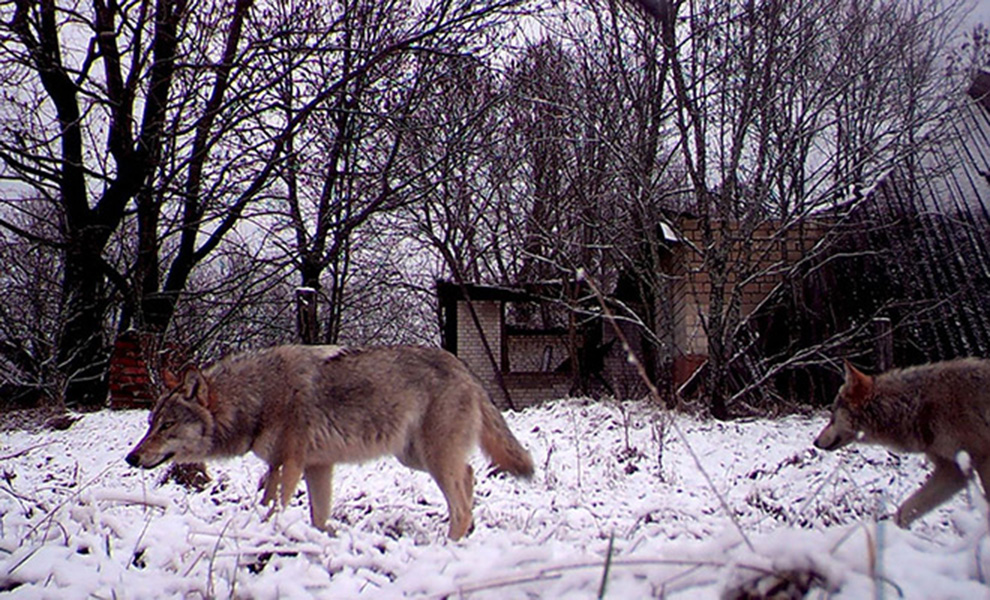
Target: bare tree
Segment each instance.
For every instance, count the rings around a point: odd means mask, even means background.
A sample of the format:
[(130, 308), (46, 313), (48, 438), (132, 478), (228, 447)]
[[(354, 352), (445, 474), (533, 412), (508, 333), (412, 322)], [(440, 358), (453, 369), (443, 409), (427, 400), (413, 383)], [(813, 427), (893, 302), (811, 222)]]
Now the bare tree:
[[(387, 170), (400, 141), (401, 107), (416, 84), (414, 57), (417, 53), (459, 51), (490, 19), (515, 4), (505, 1), (476, 7), (441, 0), (412, 8), (400, 3), (347, 2), (335, 11), (313, 2), (284, 3), (223, 0), (194, 6), (182, 0), (161, 0), (151, 3), (32, 3), (18, 0), (0, 4), (0, 72), (18, 91), (2, 96), (1, 177), (10, 183), (0, 226), (16, 236), (57, 249), (61, 254), (60, 331), (57, 341), (58, 370), (66, 374), (65, 398), (85, 406), (100, 406), (106, 395), (105, 370), (109, 331), (132, 326), (163, 335), (194, 272), (234, 232), (266, 239), (276, 196), (287, 203), (303, 285), (315, 285), (328, 265), (334, 275), (331, 297), (338, 296), (348, 274), (349, 237), (372, 214), (398, 200)], [(30, 198), (40, 198), (57, 208), (58, 232), (41, 235), (23, 229), (11, 216)], [(336, 337), (340, 316), (329, 318), (329, 339)]]
[(438, 56), (424, 67), (423, 75), (434, 95), (422, 98), (406, 120), (407, 140), (403, 158), (416, 176), (413, 182), (415, 193), (421, 199), (406, 212), (411, 235), (422, 240), (429, 251), (438, 252), (446, 265), (445, 274), (462, 280), (505, 283), (503, 238), (505, 217), (498, 192), (505, 180), (496, 180), (493, 170), (497, 169), (499, 153), (505, 148), (498, 143), (503, 98), (494, 72), (479, 58), (471, 56)]
[(733, 3), (650, 3), (663, 26), (664, 54), (670, 65), (681, 158), (692, 185), (694, 206), (702, 234), (696, 249), (710, 284), (706, 286), (707, 304), (701, 307), (709, 358), (707, 390), (713, 415), (727, 417), (726, 388), (728, 366), (738, 351), (733, 342), (747, 316), (741, 308), (744, 285), (766, 270), (769, 245), (754, 245), (755, 232), (768, 229), (770, 239), (786, 240), (788, 231), (824, 207), (854, 199), (893, 166), (917, 154), (926, 140), (924, 134), (943, 116), (936, 59), (949, 38), (951, 18), (959, 3), (821, 1), (793, 3), (770, 0)]
[[(56, 7), (55, 3), (17, 2), (3, 5), (3, 69), (12, 80), (20, 82), (20, 94), (5, 96), (4, 115), (13, 115), (3, 139), (2, 156), (9, 178), (22, 182), (21, 194), (49, 199), (60, 208), (60, 237), (46, 241), (62, 250), (63, 273), (58, 361), (60, 369), (67, 373), (67, 394), (88, 406), (99, 406), (105, 397), (104, 364), (106, 353), (104, 330), (109, 308), (108, 275), (117, 275), (104, 253), (114, 232), (122, 222), (126, 207), (156, 167), (166, 102), (175, 68), (174, 62), (178, 27), (184, 16), (185, 4), (160, 3), (151, 16), (146, 4), (132, 10), (132, 19), (119, 21), (115, 7), (105, 5)], [(152, 61), (125, 60), (117, 44), (119, 35), (150, 40), (141, 50), (151, 52)], [(137, 66), (148, 77), (143, 120), (135, 133), (134, 123), (135, 101), (142, 81), (137, 71), (126, 77), (124, 68)], [(30, 122), (18, 113), (26, 107), (34, 108)], [(11, 222), (3, 223), (10, 232), (21, 233)], [(156, 67), (145, 70), (149, 61)]]
[(0, 286), (4, 291), (4, 300), (0, 305), (0, 407), (7, 403), (16, 406), (32, 405), (55, 398), (57, 390), (52, 388), (54, 366), (55, 338), (54, 334), (58, 320), (57, 305), (51, 300), (58, 297), (60, 274), (58, 251), (44, 242), (57, 236), (53, 207), (42, 201), (26, 201), (21, 205), (22, 211), (9, 217), (13, 224), (29, 235), (22, 236), (0, 231), (0, 263), (5, 267), (0, 275)]
[[(7, 204), (31, 197), (47, 198), (58, 210), (59, 233), (43, 241), (61, 250), (62, 276), (58, 369), (66, 375), (65, 398), (86, 407), (100, 406), (106, 397), (107, 332), (116, 324), (165, 331), (194, 266), (217, 247), (267, 180), (265, 171), (258, 173), (235, 196), (230, 193), (245, 180), (225, 184), (224, 177), (235, 165), (231, 144), (246, 98), (261, 88), (239, 87), (241, 104), (232, 104), (227, 96), (246, 59), (242, 41), (252, 2), (246, 0), (191, 7), (183, 0), (161, 0), (155, 3), (109, 4), (5, 2), (0, 33), (5, 41), (0, 58), (3, 76), (19, 82), (19, 94), (6, 94), (2, 110), (6, 123), (0, 146), (5, 178), (17, 182)], [(25, 234), (6, 219), (0, 225), (19, 235)], [(123, 314), (114, 315), (115, 298), (124, 300)], [(116, 238), (126, 228), (134, 237)]]
[[(410, 184), (418, 173), (409, 163), (401, 164), (409, 114), (433, 91), (424, 84), (423, 67), (433, 55), (458, 55), (479, 46), (487, 28), (493, 27), (516, 2), (495, 2), (480, 6), (440, 0), (410, 8), (404, 3), (362, 1), (348, 4), (328, 22), (317, 19), (316, 4), (283, 16), (298, 22), (298, 14), (310, 15), (305, 27), (286, 27), (280, 54), (286, 78), (280, 83), (281, 103), (287, 121), (295, 119), (299, 110), (307, 110), (314, 90), (326, 97), (326, 105), (311, 114), (309, 128), (289, 137), (291, 167), (282, 173), (286, 211), (301, 286), (322, 291), (326, 282), (328, 306), (322, 337), (313, 326), (308, 342), (335, 342), (340, 334), (347, 284), (353, 273), (355, 234), (375, 216), (417, 200)], [(318, 48), (315, 65), (298, 65), (294, 48), (310, 44)]]
[(672, 398), (671, 362), (677, 352), (671, 333), (673, 282), (670, 271), (670, 222), (685, 208), (686, 186), (673, 139), (674, 135), (672, 95), (667, 90), (670, 62), (663, 52), (661, 28), (656, 20), (640, 13), (628, 3), (608, 0), (588, 3), (584, 18), (571, 18), (553, 29), (568, 39), (581, 69), (579, 99), (572, 114), (582, 125), (585, 148), (572, 168), (578, 173), (595, 174), (575, 177), (583, 197), (584, 238), (572, 241), (577, 245), (593, 247), (580, 252), (576, 265), (613, 292), (610, 298), (622, 319), (636, 323), (646, 343), (641, 347), (647, 367), (667, 398)]

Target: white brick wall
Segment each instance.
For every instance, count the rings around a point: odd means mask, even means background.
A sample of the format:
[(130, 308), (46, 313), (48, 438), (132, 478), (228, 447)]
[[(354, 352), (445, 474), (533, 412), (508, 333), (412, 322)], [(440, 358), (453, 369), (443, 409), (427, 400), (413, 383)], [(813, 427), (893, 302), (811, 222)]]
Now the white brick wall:
[[(466, 302), (459, 301), (457, 305), (457, 354), (482, 381), (498, 405), (505, 405), (505, 400), (483, 343)], [(486, 335), (489, 346), (497, 361), (500, 361), (502, 338), (502, 303), (497, 301), (471, 301), (479, 322)]]

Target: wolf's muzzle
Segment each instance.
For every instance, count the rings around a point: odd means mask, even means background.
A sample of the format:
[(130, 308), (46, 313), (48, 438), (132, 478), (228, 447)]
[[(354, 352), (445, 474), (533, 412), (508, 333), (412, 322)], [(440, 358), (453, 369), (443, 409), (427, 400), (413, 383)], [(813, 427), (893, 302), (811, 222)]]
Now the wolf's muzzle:
[(831, 439), (826, 441), (820, 438), (815, 440), (813, 444), (820, 449), (828, 451), (834, 450), (838, 448), (841, 441), (837, 436)]
[(173, 451), (162, 456), (162, 459), (153, 464), (147, 465), (142, 463), (137, 451), (133, 451), (125, 457), (126, 462), (133, 467), (140, 467), (148, 469), (154, 468), (172, 458), (174, 454)]

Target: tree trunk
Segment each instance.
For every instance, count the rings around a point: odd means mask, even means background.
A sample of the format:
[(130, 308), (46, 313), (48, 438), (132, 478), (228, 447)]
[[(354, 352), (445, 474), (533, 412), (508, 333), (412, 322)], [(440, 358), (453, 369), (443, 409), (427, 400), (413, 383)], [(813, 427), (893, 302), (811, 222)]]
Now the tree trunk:
[(317, 305), (318, 299), (316, 289), (309, 287), (301, 287), (296, 289), (297, 325), (297, 330), (301, 343), (309, 345), (317, 344), (319, 339), (319, 325), (317, 315)]
[(109, 351), (104, 336), (104, 327), (108, 305), (106, 284), (99, 253), (86, 252), (85, 244), (69, 244), (64, 258), (65, 270), (63, 285), (61, 331), (59, 336), (57, 357), (60, 371), (65, 374), (64, 401), (67, 406), (75, 406), (85, 410), (95, 410), (104, 407), (108, 392), (106, 370)]

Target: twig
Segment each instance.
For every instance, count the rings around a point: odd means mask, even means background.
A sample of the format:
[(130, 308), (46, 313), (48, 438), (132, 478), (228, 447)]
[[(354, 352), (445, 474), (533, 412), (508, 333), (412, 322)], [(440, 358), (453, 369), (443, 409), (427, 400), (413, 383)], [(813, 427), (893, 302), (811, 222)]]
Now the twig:
[(97, 501), (102, 501), (120, 504), (144, 506), (152, 508), (167, 509), (170, 503), (168, 499), (163, 497), (154, 498), (149, 496), (145, 493), (139, 494), (132, 494), (106, 489), (93, 492), (93, 499)]
[[(833, 555), (838, 549), (849, 540), (856, 531), (862, 529), (866, 538), (869, 575), (874, 581), (886, 584), (893, 588), (897, 593), (899, 598), (904, 598), (905, 596), (902, 588), (889, 578), (876, 570), (877, 556), (877, 551), (874, 543), (874, 539), (866, 525), (861, 523), (849, 528), (849, 529), (832, 547), (828, 552)], [(883, 598), (882, 586), (878, 586), (875, 592), (878, 597)]]
[(39, 545), (26, 553), (20, 560), (10, 567), (7, 571), (6, 576), (10, 576), (12, 574), (23, 564), (43, 547), (43, 545)]
[(12, 484), (7, 480), (4, 485), (0, 485), (0, 490), (9, 494), (20, 504), (22, 512), (27, 516), (30, 516), (30, 511), (25, 503), (29, 501), (39, 508), (39, 510), (43, 510), (35, 500), (22, 495), (13, 490)]
[(125, 568), (125, 570), (129, 569), (134, 563), (138, 552), (138, 549), (150, 525), (152, 515), (149, 511), (147, 515), (144, 526), (135, 543), (131, 553), (131, 558)]
[(233, 518), (227, 521), (217, 537), (212, 553), (211, 553), (208, 565), (207, 595), (212, 598), (215, 597), (213, 586), (213, 573), (215, 561), (219, 547), (224, 538), (226, 530), (229, 528), (233, 520)]
[(542, 471), (541, 471), (544, 475), (545, 481), (549, 484), (549, 466), (552, 455), (555, 447), (551, 441), (547, 448), (547, 452), (546, 459), (544, 463)]
[[(694, 565), (674, 575), (663, 581), (661, 587), (662, 593), (658, 597), (662, 598), (666, 597), (666, 593), (669, 587), (676, 583), (680, 580), (689, 577), (703, 568), (703, 565)], [(681, 590), (691, 587), (689, 584)]]
[[(559, 579), (565, 572), (601, 568), (601, 562), (594, 561), (543, 568), (534, 573), (473, 584), (459, 586), (455, 589), (433, 594), (428, 597), (436, 599), (463, 596), (477, 592), (502, 588), (529, 583), (554, 579)], [(618, 559), (611, 561), (610, 567), (662, 566), (689, 567), (693, 570), (707, 567), (716, 568), (724, 568), (729, 564), (723, 561), (705, 560), (651, 559)], [(733, 566), (740, 569), (744, 569), (767, 575), (775, 573), (764, 567), (733, 562)]]
[(57, 443), (57, 440), (50, 440), (33, 445), (26, 448), (5, 456), (0, 456), (0, 462), (8, 460), (22, 456), (32, 451), (42, 447)]
[(883, 567), (884, 537), (885, 527), (883, 522), (879, 521), (875, 525), (876, 529), (875, 544), (875, 551), (871, 553), (871, 574), (875, 583), (875, 596), (876, 600), (884, 600), (884, 585), (876, 585), (877, 580), (881, 582), (884, 580)]
[(574, 434), (577, 483), (577, 489), (582, 491), (582, 478), (581, 449), (580, 445), (581, 441), (581, 437), (578, 431), (577, 421), (572, 410), (568, 413), (571, 419)]
[[(656, 387), (647, 374), (643, 365), (634, 352), (626, 337), (618, 325), (599, 288), (583, 269), (578, 269), (577, 278), (586, 282), (594, 293), (601, 307), (606, 320), (612, 325), (615, 334), (621, 343), (630, 363), (635, 367), (638, 375), (648, 389), (651, 397), (658, 406), (662, 406), (662, 400)], [(719, 491), (683, 432), (674, 419), (670, 419), (670, 423), (678, 437), (687, 449), (695, 465), (718, 500), (722, 508), (737, 530), (744, 542), (751, 551), (756, 552), (755, 548), (722, 494)]]
[(867, 538), (867, 544), (872, 546), (872, 538), (869, 532), (862, 523), (859, 523), (849, 529), (831, 548), (828, 553), (834, 554), (839, 548), (847, 542), (858, 529), (863, 528), (864, 530), (864, 534)]
[(600, 600), (604, 598), (606, 587), (611, 565), (614, 548), (614, 530), (610, 535), (608, 548), (600, 584), (597, 597)]
[(54, 520), (54, 515), (63, 507), (71, 501), (75, 500), (79, 495), (109, 471), (112, 465), (109, 465), (81, 486), (57, 505), (44, 517), (36, 524), (30, 528), (22, 538), (25, 541), (32, 535), (47, 521)]
[(184, 578), (189, 576), (193, 569), (203, 557), (206, 553), (205, 549), (204, 551), (199, 552), (193, 560), (192, 560), (183, 574)]
[(293, 556), (302, 555), (317, 557), (322, 556), (323, 552), (319, 549), (290, 546), (280, 546), (274, 545), (251, 548), (243, 550), (239, 549), (235, 551), (222, 551), (215, 553), (219, 557), (236, 557), (234, 558), (256, 556), (267, 554)]
[(808, 509), (813, 501), (817, 500), (823, 489), (833, 478), (837, 477), (838, 471), (838, 467), (829, 472), (812, 492), (802, 505), (798, 512), (805, 513)]
[(562, 576), (562, 573), (549, 573), (541, 572), (536, 574), (524, 577), (518, 577), (495, 582), (466, 587), (459, 587), (453, 592), (445, 592), (429, 596), (438, 600), (453, 597), (451, 596), (463, 597), (474, 592), (492, 590), (534, 582), (558, 579)]

